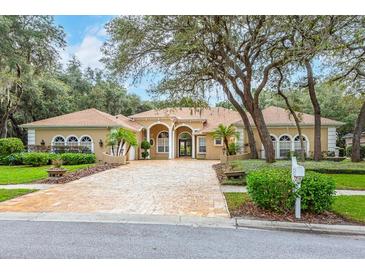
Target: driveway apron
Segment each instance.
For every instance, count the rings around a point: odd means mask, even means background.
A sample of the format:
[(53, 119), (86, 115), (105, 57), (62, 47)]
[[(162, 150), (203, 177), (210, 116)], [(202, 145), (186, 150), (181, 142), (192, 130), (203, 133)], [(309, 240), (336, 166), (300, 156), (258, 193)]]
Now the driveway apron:
[(218, 181), (212, 166), (217, 161), (199, 160), (147, 160), (145, 161), (131, 161), (130, 164), (96, 174), (62, 185), (56, 185), (46, 190), (42, 190), (0, 203), (0, 212), (102, 212), (132, 214), (185, 215), (215, 217), (229, 217), (224, 198), (220, 190)]

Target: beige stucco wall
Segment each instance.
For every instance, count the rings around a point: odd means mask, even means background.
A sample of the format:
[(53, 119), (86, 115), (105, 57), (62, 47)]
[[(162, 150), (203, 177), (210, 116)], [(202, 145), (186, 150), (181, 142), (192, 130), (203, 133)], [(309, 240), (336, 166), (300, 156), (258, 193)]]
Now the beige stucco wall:
[[(202, 135), (200, 136), (205, 136), (206, 140), (206, 154), (199, 154), (197, 151), (197, 158), (200, 159), (216, 160), (220, 159), (220, 158), (223, 153), (223, 145), (218, 146), (214, 145), (214, 138), (212, 133), (210, 134)], [(197, 139), (196, 148), (198, 152), (198, 137)]]
[(166, 126), (161, 124), (157, 124), (157, 125), (152, 126), (150, 130), (150, 139), (153, 139), (153, 144), (150, 149), (151, 160), (152, 159), (168, 159), (168, 153), (161, 153), (157, 152), (157, 138), (158, 134), (162, 131), (167, 131), (168, 133), (169, 129)]
[[(287, 134), (294, 138), (298, 133), (297, 129), (294, 127), (269, 127), (269, 132), (277, 137), (277, 140), (282, 135)], [(313, 152), (314, 144), (314, 127), (303, 127), (302, 130), (302, 134), (306, 136), (308, 140), (310, 153)], [(328, 149), (328, 128), (326, 127), (322, 127), (321, 132), (321, 145), (322, 151), (327, 151)], [(259, 152), (263, 149), (261, 140), (260, 140), (258, 132), (256, 128), (253, 128), (256, 144), (257, 149)], [(244, 134), (244, 144), (248, 144), (248, 141), (247, 132), (245, 129)], [(245, 152), (249, 152), (250, 151), (249, 146), (245, 145)]]
[[(94, 152), (98, 161), (101, 161), (103, 158), (103, 152), (109, 152), (110, 148), (106, 146), (106, 142), (107, 136), (111, 129), (105, 128), (36, 128), (35, 131), (35, 144), (40, 145), (42, 140), (44, 140), (46, 145), (51, 145), (53, 137), (60, 135), (63, 136), (66, 140), (68, 136), (73, 135), (79, 139), (83, 136), (86, 135), (91, 137), (93, 141)], [(140, 145), (141, 136), (141, 132), (136, 132), (137, 139)], [(135, 156), (136, 160), (139, 151), (138, 146), (135, 150)], [(98, 140), (103, 140), (103, 145), (101, 148)]]

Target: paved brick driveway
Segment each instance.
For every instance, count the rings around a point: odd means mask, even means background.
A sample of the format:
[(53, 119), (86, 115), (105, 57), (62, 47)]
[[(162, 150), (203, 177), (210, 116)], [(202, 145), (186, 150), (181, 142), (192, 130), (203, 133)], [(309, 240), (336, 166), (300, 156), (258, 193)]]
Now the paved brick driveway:
[(150, 161), (133, 161), (128, 165), (89, 176), (64, 185), (59, 185), (11, 200), (0, 203), (0, 211), (39, 212), (100, 212), (136, 214), (181, 215), (210, 216), (219, 216), (224, 217), (228, 216), (225, 201), (220, 189), (215, 173), (211, 166), (216, 161), (194, 160), (152, 160)]

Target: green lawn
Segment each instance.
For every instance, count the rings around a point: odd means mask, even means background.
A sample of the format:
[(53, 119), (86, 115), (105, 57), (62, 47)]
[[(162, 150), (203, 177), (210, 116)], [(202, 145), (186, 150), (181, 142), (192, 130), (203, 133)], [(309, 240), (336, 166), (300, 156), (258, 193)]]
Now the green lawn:
[(229, 193), (224, 193), (224, 194), (227, 204), (229, 212), (231, 213), (237, 209), (247, 201), (250, 199), (247, 193), (227, 192)]
[(0, 202), (7, 200), (12, 199), (16, 197), (30, 193), (35, 191), (37, 190), (31, 189), (0, 189)]
[[(52, 166), (30, 167), (32, 166), (0, 166), (0, 184), (19, 184), (28, 183), (33, 181), (42, 179), (47, 178), (48, 174), (47, 174), (46, 170)], [(85, 168), (89, 166), (94, 166), (94, 164), (84, 164), (80, 165), (63, 166), (70, 172)]]
[(334, 203), (332, 211), (342, 216), (351, 220), (362, 222), (365, 222), (365, 196), (337, 196)]
[[(365, 196), (337, 196), (332, 207), (331, 211), (350, 220), (361, 222), (365, 222)], [(226, 200), (228, 208), (231, 214), (242, 205), (246, 202), (250, 200), (250, 199), (247, 193), (236, 193), (230, 192), (232, 193), (224, 193)]]
[[(300, 163), (307, 169), (311, 169), (315, 170), (317, 169), (340, 170), (338, 169), (347, 170), (365, 170), (365, 161), (357, 163), (353, 163), (347, 159), (341, 162), (325, 161), (316, 162), (314, 161), (305, 161), (304, 163)], [(232, 161), (235, 170), (243, 170), (247, 172), (257, 169), (265, 167), (284, 167), (291, 168), (291, 161), (285, 160), (278, 160), (270, 165), (263, 160), (238, 160), (236, 161)]]
[(328, 174), (328, 176), (331, 176), (335, 181), (337, 190), (338, 189), (344, 189), (361, 190), (365, 190), (365, 175), (359, 174)]

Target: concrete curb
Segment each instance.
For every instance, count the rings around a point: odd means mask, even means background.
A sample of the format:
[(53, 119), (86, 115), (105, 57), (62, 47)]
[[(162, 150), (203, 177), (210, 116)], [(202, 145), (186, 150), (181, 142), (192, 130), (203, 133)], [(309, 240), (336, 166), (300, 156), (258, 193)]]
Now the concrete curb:
[(146, 215), (130, 214), (108, 213), (37, 213), (31, 212), (27, 213), (19, 212), (4, 212), (0, 214), (0, 220), (10, 220), (33, 221), (79, 222), (91, 222), (114, 223), (146, 224), (185, 225), (183, 226), (203, 227), (236, 228), (235, 220), (227, 217), (206, 217), (184, 216), (179, 216), (171, 215), (167, 216), (163, 215)]
[(327, 234), (334, 234), (357, 235), (365, 235), (365, 226), (349, 225), (332, 225), (322, 224), (300, 223), (285, 222), (273, 221), (255, 220), (239, 218), (236, 218), (236, 225), (237, 227), (265, 229), (276, 230), (292, 231), (301, 232), (320, 233)]
[(109, 213), (65, 213), (59, 212), (50, 213), (46, 212), (42, 213), (30, 212), (0, 212), (0, 220), (13, 221), (11, 220), (30, 221), (59, 222), (88, 222), (111, 223), (144, 224), (183, 225), (181, 226), (204, 227), (229, 228), (233, 229), (244, 228), (290, 231), (312, 233), (338, 234), (347, 235), (360, 235), (365, 236), (365, 226), (345, 225), (329, 225), (321, 224), (299, 223), (272, 221), (246, 219), (242, 218), (210, 217), (186, 216), (168, 215), (170, 216), (160, 215), (145, 215), (131, 214)]

